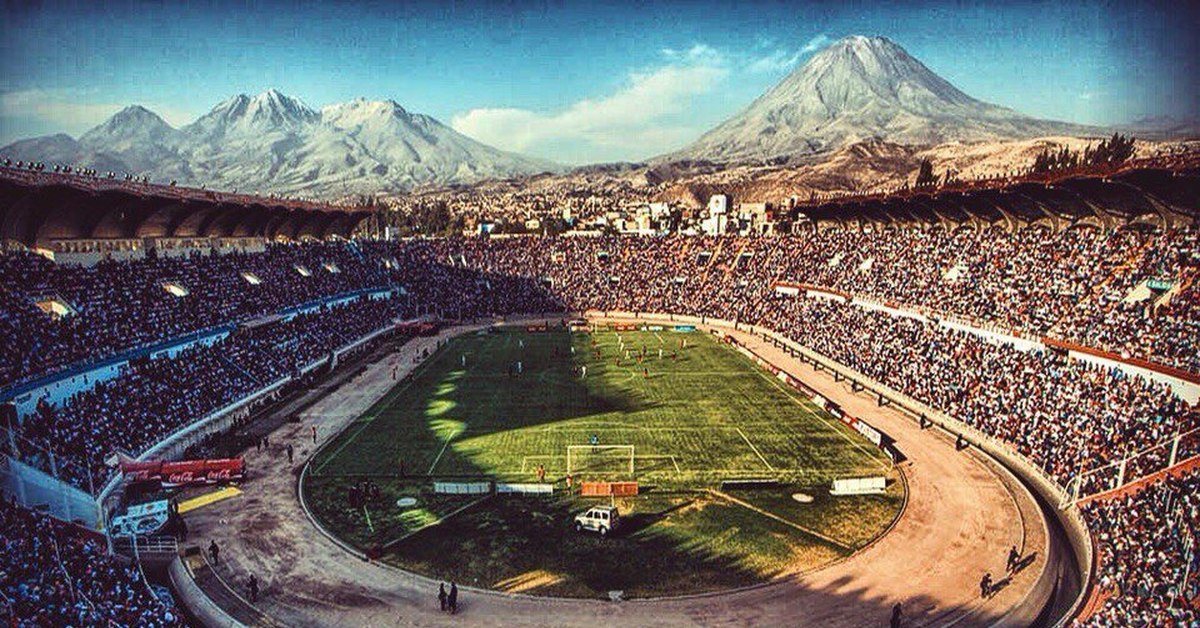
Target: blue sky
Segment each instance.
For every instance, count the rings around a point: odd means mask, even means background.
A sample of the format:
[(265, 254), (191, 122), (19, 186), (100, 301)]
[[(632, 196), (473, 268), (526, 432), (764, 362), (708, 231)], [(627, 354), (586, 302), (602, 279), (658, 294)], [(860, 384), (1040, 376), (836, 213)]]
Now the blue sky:
[(968, 94), (1037, 116), (1092, 124), (1118, 124), (1149, 115), (1197, 116), (1200, 105), (1195, 18), (1185, 2), (893, 2), (815, 2), (513, 3), (504, 4), (256, 3), (234, 7), (215, 3), (5, 3), (0, 20), (0, 145), (22, 137), (63, 131), (76, 136), (127, 104), (143, 104), (179, 127), (231, 95), (275, 88), (317, 107), (357, 97), (394, 99), (411, 111), (427, 113), (485, 142), (567, 163), (639, 159), (677, 148), (743, 107), (829, 41), (851, 34), (886, 35)]

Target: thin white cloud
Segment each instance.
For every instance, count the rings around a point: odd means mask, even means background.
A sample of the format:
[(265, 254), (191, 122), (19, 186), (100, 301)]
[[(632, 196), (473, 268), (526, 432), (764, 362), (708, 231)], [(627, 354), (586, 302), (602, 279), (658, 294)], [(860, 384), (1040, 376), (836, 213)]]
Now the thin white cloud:
[(824, 48), (831, 44), (832, 42), (831, 38), (824, 34), (820, 34), (810, 39), (800, 51), (799, 51), (801, 55), (815, 52)]
[[(131, 103), (96, 102), (80, 91), (67, 89), (42, 89), (34, 88), (0, 93), (0, 116), (11, 119), (37, 123), (72, 134), (79, 134), (102, 122)], [(146, 103), (145, 107), (158, 114), (171, 125), (178, 127), (195, 119), (196, 113), (168, 106), (164, 106)]]
[[(795, 67), (802, 57), (828, 46), (832, 41), (826, 34), (819, 34), (808, 41), (800, 49), (793, 51), (781, 48), (776, 48), (765, 54), (748, 60), (745, 64), (746, 71), (752, 73), (780, 73), (788, 71)], [(759, 47), (763, 48), (771, 46), (760, 39)]]
[(680, 50), (669, 48), (662, 49), (663, 55), (670, 61), (677, 63), (685, 63), (691, 65), (723, 65), (726, 60), (725, 54), (706, 44), (698, 43), (685, 50)]
[(454, 116), (451, 124), (456, 130), (481, 141), (504, 149), (578, 163), (619, 159), (641, 158), (675, 149), (699, 134), (684, 114), (696, 100), (713, 91), (730, 74), (726, 58), (720, 51), (703, 44), (697, 44), (686, 50), (664, 49), (662, 53), (668, 63), (655, 68), (630, 73), (623, 87), (608, 96), (577, 101), (560, 112), (547, 113), (515, 108), (479, 108)]
[(0, 94), (0, 114), (6, 117), (32, 119), (50, 124), (72, 133), (88, 128), (107, 118), (121, 109), (121, 105), (110, 103), (79, 102), (70, 100), (69, 92), (57, 90), (29, 89)]
[(754, 73), (775, 73), (790, 70), (798, 61), (801, 53), (797, 52), (793, 53), (789, 53), (783, 50), (776, 50), (766, 55), (752, 60), (746, 65), (746, 71)]

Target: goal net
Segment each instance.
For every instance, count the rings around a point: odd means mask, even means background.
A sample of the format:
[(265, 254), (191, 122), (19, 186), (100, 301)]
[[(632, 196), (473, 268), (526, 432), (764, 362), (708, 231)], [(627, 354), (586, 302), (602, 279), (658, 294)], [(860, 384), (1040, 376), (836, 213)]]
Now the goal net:
[(635, 447), (631, 445), (568, 445), (567, 450), (567, 473), (576, 473), (581, 471), (596, 472), (623, 472), (634, 473), (635, 467)]

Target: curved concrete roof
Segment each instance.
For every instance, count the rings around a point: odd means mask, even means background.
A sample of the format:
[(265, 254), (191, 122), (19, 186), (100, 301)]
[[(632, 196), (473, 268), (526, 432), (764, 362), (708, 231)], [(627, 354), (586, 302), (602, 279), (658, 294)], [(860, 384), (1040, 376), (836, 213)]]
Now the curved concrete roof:
[(131, 182), (71, 174), (51, 173), (12, 168), (0, 168), (0, 240), (21, 242), (27, 246), (43, 245), (53, 240), (158, 238), (165, 237), (235, 237), (296, 238), (310, 236), (322, 239), (334, 235), (349, 237), (358, 224), (372, 213), (370, 209), (340, 207), (309, 202)]
[(851, 226), (907, 224), (976, 225), (998, 225), (1012, 228), (1033, 224), (1045, 224), (1058, 229), (1078, 225), (1112, 226), (1138, 221), (1167, 226), (1200, 219), (1200, 152), (1183, 155), (1133, 160), (1120, 166), (953, 183), (942, 187), (824, 198), (800, 205), (798, 210), (816, 223), (828, 226)]

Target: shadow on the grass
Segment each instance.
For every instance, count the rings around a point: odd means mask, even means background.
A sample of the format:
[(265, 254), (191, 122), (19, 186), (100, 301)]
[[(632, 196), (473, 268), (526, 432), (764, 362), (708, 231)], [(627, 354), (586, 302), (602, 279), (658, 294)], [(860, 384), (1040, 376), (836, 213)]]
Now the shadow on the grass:
[[(764, 582), (779, 572), (721, 552), (721, 545), (703, 542), (723, 535), (738, 536), (739, 528), (732, 522), (719, 521), (703, 535), (689, 538), (672, 534), (670, 522), (696, 504), (691, 497), (655, 510), (628, 514), (626, 530), (608, 539), (571, 530), (571, 516), (580, 509), (578, 502), (559, 498), (502, 497), (491, 501), (488, 508), (471, 509), (402, 540), (384, 556), (390, 562), (461, 585), (491, 588), (504, 581), (532, 584), (524, 593), (602, 598), (617, 589), (635, 598), (724, 589)], [(608, 413), (630, 412), (656, 407), (657, 403), (628, 388), (619, 394), (597, 395), (578, 380), (564, 379), (548, 361), (569, 352), (570, 335), (551, 333), (546, 355), (532, 351), (520, 377), (515, 378), (509, 394), (498, 395), (488, 383), (507, 376), (505, 365), (483, 374), (466, 372), (449, 387), (440, 387), (443, 381), (413, 382), (404, 394), (425, 402), (438, 399), (454, 406), (476, 402), (485, 394), (497, 420), (473, 420), (467, 428), (472, 437)], [(933, 592), (901, 600), (877, 598), (845, 577), (822, 588), (799, 592), (813, 609), (843, 609), (857, 617), (875, 617), (877, 625), (887, 625), (895, 603), (903, 602), (902, 627), (946, 620), (963, 610), (949, 606)], [(491, 287), (469, 296), (478, 311), (488, 311), (487, 300), (503, 301), (498, 295), (522, 291), (542, 294), (549, 310), (563, 304), (531, 278), (475, 275), (490, 282)], [(405, 429), (389, 440), (407, 440), (420, 423), (426, 440), (440, 445), (438, 435), (418, 407), (401, 419)], [(413, 284), (413, 299), (422, 302), (450, 302), (438, 289), (439, 282)], [(446, 463), (457, 467), (465, 475), (489, 475), (468, 456), (459, 456), (451, 449)], [(387, 466), (395, 462), (387, 449), (355, 452), (350, 457)], [(549, 400), (544, 389), (533, 384), (543, 375), (567, 386), (566, 391)], [(969, 623), (989, 625), (1000, 618), (976, 609)], [(458, 602), (461, 614), (472, 614), (472, 595), (463, 591)], [(798, 625), (819, 623), (807, 615), (789, 616), (786, 622)], [(544, 403), (545, 412), (513, 412), (517, 407), (528, 408), (530, 403)], [(460, 357), (445, 348), (430, 360), (455, 360)], [(442, 274), (475, 274), (463, 269), (440, 266)], [(653, 499), (670, 499), (647, 488), (642, 493)], [(410, 460), (414, 469), (431, 460)], [(978, 574), (963, 574), (964, 582), (972, 582)], [(430, 604), (436, 608), (436, 591), (430, 591)], [(777, 615), (767, 614), (766, 621), (783, 620)], [(793, 590), (781, 590), (781, 595), (795, 595)]]
[[(680, 496), (678, 502), (657, 510), (626, 516), (623, 532), (603, 538), (594, 533), (576, 533), (570, 526), (571, 502), (563, 499), (508, 496), (492, 500), (488, 509), (475, 510), (413, 535), (383, 555), (387, 562), (426, 573), (446, 582), (523, 594), (609, 599), (610, 592), (621, 591), (623, 598), (667, 597), (764, 584), (780, 573), (757, 571), (744, 561), (691, 545), (662, 529), (660, 524), (697, 505), (695, 496)], [(789, 618), (788, 625), (820, 625), (832, 616), (877, 617), (870, 625), (887, 626), (895, 603), (902, 602), (902, 626), (925, 625), (932, 621), (947, 621), (965, 612), (973, 613), (966, 625), (990, 625), (1000, 617), (976, 608), (951, 608), (935, 594), (898, 600), (870, 596), (847, 577), (820, 589), (806, 589), (802, 579), (795, 582), (802, 590), (780, 589), (780, 595), (802, 595), (804, 605), (827, 615), (814, 617), (802, 615)], [(781, 618), (767, 613), (757, 621), (777, 622)], [(964, 587), (978, 575), (964, 573)], [(769, 608), (782, 598), (768, 599)]]
[(631, 536), (666, 518), (670, 514), (694, 504), (697, 500), (694, 498), (658, 511), (633, 513), (623, 518), (620, 529), (612, 536), (619, 537), (626, 537)]
[[(464, 440), (484, 439), (493, 435), (594, 417), (599, 421), (615, 416), (646, 411), (661, 406), (633, 387), (611, 387), (598, 390), (571, 369), (582, 358), (571, 355), (572, 336), (565, 329), (554, 328), (539, 334), (504, 332), (462, 336), (439, 349), (411, 379), (403, 382), (366, 413), (374, 419), (350, 428), (320, 458), (316, 468), (337, 467), (339, 474), (394, 476), (402, 464), (409, 476), (490, 476), (506, 473), (478, 460), (480, 452), (462, 446)], [(607, 365), (591, 363), (588, 379), (604, 377)], [(578, 445), (588, 443), (581, 434)]]
[[(462, 584), (537, 594), (602, 598), (617, 589), (633, 597), (672, 596), (760, 584), (790, 568), (795, 547), (803, 545), (814, 565), (842, 557), (841, 550), (805, 539), (740, 507), (643, 488), (638, 504), (647, 510), (627, 512), (621, 530), (608, 538), (572, 530), (573, 515), (590, 504), (569, 498), (498, 497), (485, 508), (472, 508), (388, 545), (411, 529), (406, 521), (386, 520), (376, 513), (375, 534), (364, 533), (365, 517), (347, 508), (339, 488), (366, 477), (395, 480), (401, 467), (408, 483), (440, 478), (490, 478), (498, 476), (489, 452), (499, 445), (486, 437), (544, 438), (553, 443), (562, 435), (539, 436), (537, 428), (562, 423), (576, 429), (583, 445), (592, 423), (620, 426), (619, 416), (663, 407), (661, 384), (647, 386), (635, 359), (616, 364), (616, 346), (601, 345), (602, 360), (588, 354), (592, 347), (580, 342), (572, 355), (572, 334), (554, 327), (546, 333), (500, 332), (463, 336), (443, 346), (407, 381), (368, 411), (369, 419), (350, 426), (323, 454), (339, 477), (318, 475), (309, 490), (321, 489), (326, 504), (314, 503), (316, 514), (363, 549), (383, 548), (385, 560), (419, 572), (458, 580)], [(676, 466), (672, 459), (652, 457), (638, 463), (642, 470), (670, 470)], [(686, 355), (659, 367), (691, 369), (694, 359)], [(587, 378), (571, 368), (587, 357)], [(553, 473), (547, 478), (562, 487), (561, 476)], [(439, 517), (450, 511), (429, 505)]]
[(622, 590), (630, 597), (647, 597), (718, 590), (763, 582), (773, 574), (757, 573), (734, 558), (687, 547), (684, 540), (650, 531), (675, 513), (696, 505), (696, 497), (682, 495), (677, 502), (656, 510), (624, 516), (619, 531), (605, 537), (593, 532), (576, 532), (571, 525), (579, 505), (571, 499), (506, 496), (491, 500), (487, 509), (472, 509), (420, 532), (393, 546), (383, 559), (401, 566), (480, 587), (506, 589), (500, 583), (532, 581), (523, 574), (544, 574), (538, 584), (513, 592), (574, 597), (605, 597), (609, 591)]

